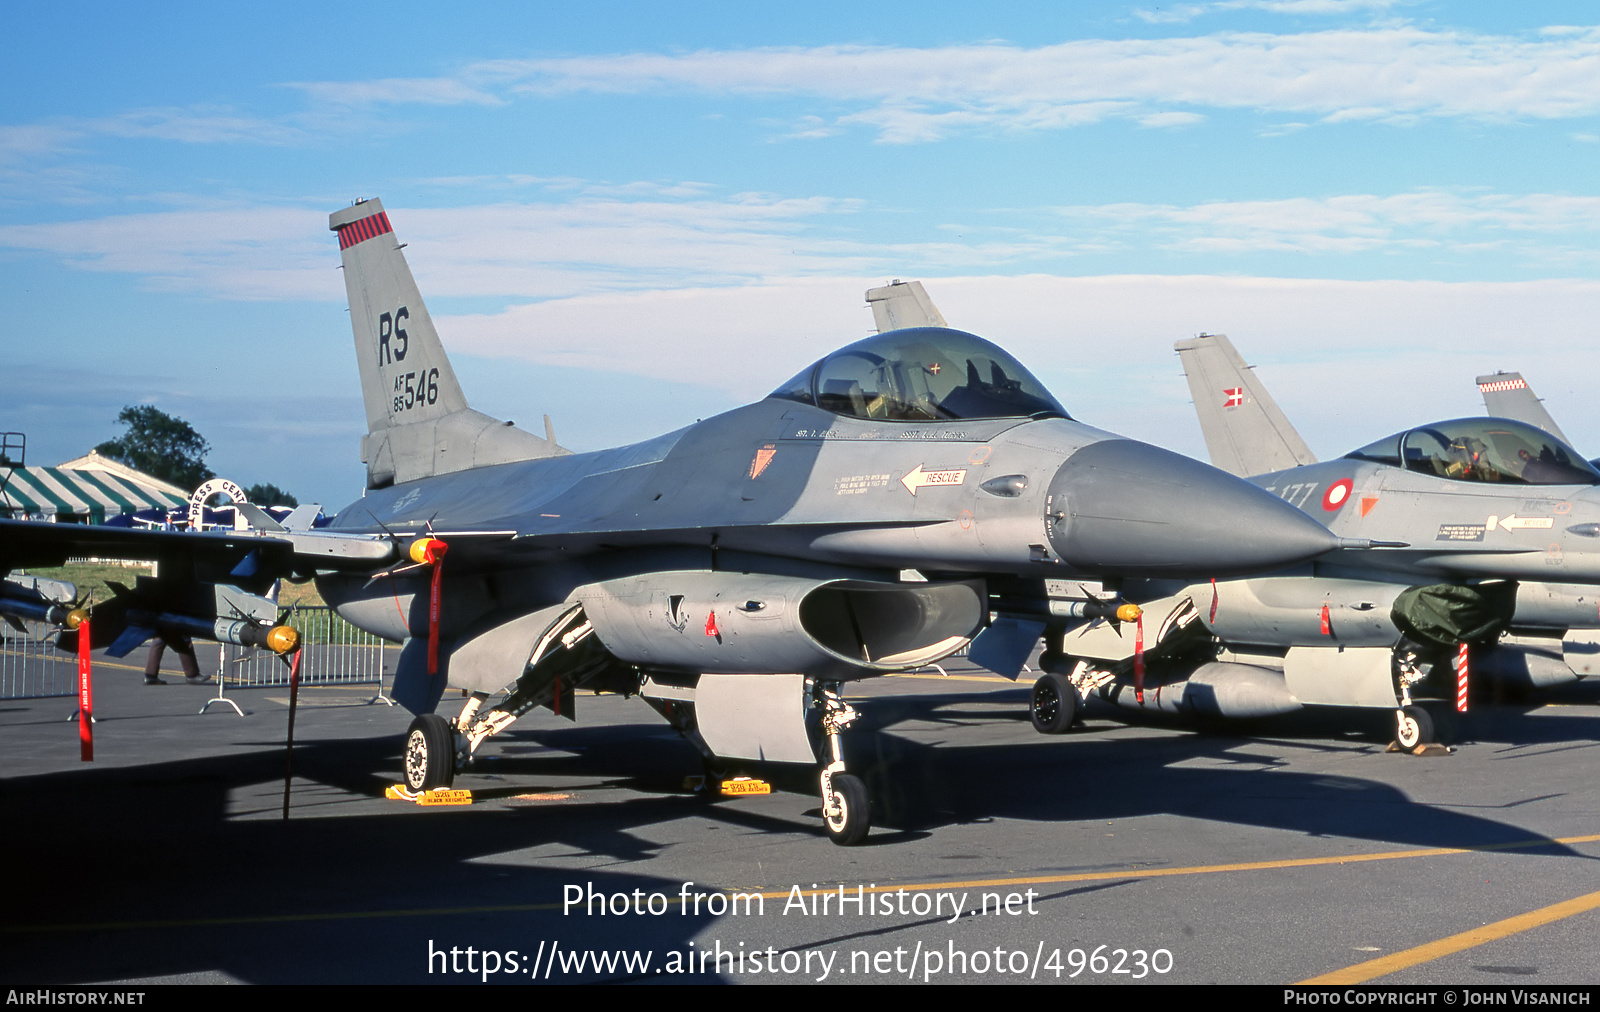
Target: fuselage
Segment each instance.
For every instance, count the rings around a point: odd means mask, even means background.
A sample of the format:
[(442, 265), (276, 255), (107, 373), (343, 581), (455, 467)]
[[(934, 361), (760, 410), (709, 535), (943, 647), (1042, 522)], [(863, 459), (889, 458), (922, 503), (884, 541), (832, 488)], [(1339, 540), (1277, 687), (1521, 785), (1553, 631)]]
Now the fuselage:
[[(672, 568), (732, 567), (777, 572), (800, 566), (830, 568), (852, 576), (897, 581), (902, 570), (953, 575), (1089, 576), (1107, 573), (1162, 575), (1225, 574), (1306, 559), (1332, 546), (1324, 532), (1270, 496), (1194, 461), (1060, 417), (891, 422), (855, 418), (779, 398), (769, 398), (652, 440), (616, 449), (475, 468), (374, 490), (340, 512), (332, 527), (351, 533), (391, 533), (402, 539), (430, 531), (453, 545), (445, 567), (456, 575), (446, 627), (491, 607), (535, 608), (559, 602), (576, 587), (602, 577)], [(376, 582), (362, 576), (325, 576), (324, 592), (355, 623), (392, 638), (422, 634), (421, 573), (413, 569)]]

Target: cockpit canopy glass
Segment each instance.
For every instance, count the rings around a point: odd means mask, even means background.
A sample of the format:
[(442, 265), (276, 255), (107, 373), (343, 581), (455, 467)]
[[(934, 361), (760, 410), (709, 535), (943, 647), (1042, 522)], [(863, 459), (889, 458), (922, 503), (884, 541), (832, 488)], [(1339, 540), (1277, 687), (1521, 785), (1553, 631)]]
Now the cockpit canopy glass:
[(838, 414), (873, 420), (908, 421), (1044, 416), (1071, 417), (1036, 378), (1007, 353), (975, 335), (945, 328), (909, 328), (880, 334), (848, 346), (823, 359), (776, 390), (771, 396), (809, 403)]
[(1502, 418), (1463, 418), (1435, 423), (1393, 435), (1345, 455), (1347, 459), (1373, 461), (1454, 480), (1503, 484), (1546, 485), (1600, 484), (1600, 472), (1562, 441), (1533, 425)]

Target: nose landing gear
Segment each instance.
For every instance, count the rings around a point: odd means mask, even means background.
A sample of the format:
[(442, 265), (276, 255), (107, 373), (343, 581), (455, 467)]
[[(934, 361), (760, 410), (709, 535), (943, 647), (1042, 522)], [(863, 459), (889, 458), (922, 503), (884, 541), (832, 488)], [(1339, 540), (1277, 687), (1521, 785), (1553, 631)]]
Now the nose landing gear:
[(823, 819), (830, 839), (838, 846), (854, 846), (866, 838), (870, 829), (870, 799), (865, 784), (859, 777), (845, 772), (842, 750), (842, 731), (860, 716), (839, 694), (837, 682), (821, 686), (822, 728), (827, 738), (831, 761), (823, 770), (820, 777)]

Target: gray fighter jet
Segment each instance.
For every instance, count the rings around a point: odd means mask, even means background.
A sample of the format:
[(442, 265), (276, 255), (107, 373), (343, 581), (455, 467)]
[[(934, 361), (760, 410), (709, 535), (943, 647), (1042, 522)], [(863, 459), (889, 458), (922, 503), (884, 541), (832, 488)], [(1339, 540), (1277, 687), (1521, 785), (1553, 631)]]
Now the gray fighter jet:
[[(368, 488), (324, 529), (290, 529), (259, 516), (254, 531), (196, 534), (6, 523), (0, 526), (0, 570), (86, 553), (159, 558), (159, 573), (92, 612), (91, 641), (123, 649), (162, 629), (288, 648), (292, 635), (272, 627), (256, 596), (274, 577), (315, 578), (324, 597), (351, 623), (403, 644), (392, 695), (416, 714), (405, 748), (405, 778), (412, 791), (445, 786), (488, 738), (540, 705), (572, 719), (575, 688), (638, 694), (711, 758), (817, 763), (808, 713), (827, 741), (821, 789), (826, 830), (837, 843), (855, 843), (867, 833), (869, 803), (862, 780), (845, 772), (839, 733), (857, 716), (839, 692), (844, 681), (925, 665), (970, 644), (987, 626), (995, 596), (1044, 577), (1094, 584), (1117, 577), (1196, 579), (1283, 568), (1340, 546), (1356, 548), (1275, 495), (1187, 458), (1078, 423), (1030, 373), (997, 346), (961, 331), (919, 325), (856, 341), (800, 371), (763, 400), (633, 446), (578, 455), (468, 407), (380, 202), (372, 199), (330, 216), (341, 250), (369, 431), (361, 443)], [(453, 721), (435, 712), (448, 686), (468, 696)], [(1078, 611), (1097, 614), (1115, 605), (1084, 599)]]
[(1140, 597), (1155, 630), (1146, 647), (1147, 686), (1133, 690), (1131, 650), (1101, 627), (1064, 630), (1052, 645), (1049, 674), (1036, 689), (1048, 709), (1060, 693), (1093, 691), (1122, 704), (1237, 717), (1261, 716), (1311, 703), (1395, 710), (1398, 741), (1411, 746), (1430, 739), (1429, 712), (1413, 704), (1410, 691), (1437, 669), (1454, 697), (1461, 643), (1471, 643), (1470, 669), (1524, 685), (1545, 686), (1577, 676), (1563, 658), (1564, 632), (1600, 623), (1600, 570), (1600, 473), (1562, 440), (1527, 423), (1501, 418), (1466, 418), (1424, 425), (1383, 438), (1333, 461), (1319, 463), (1225, 337), (1209, 335), (1177, 343), (1213, 460), (1240, 473), (1263, 470), (1253, 481), (1345, 536), (1359, 536), (1395, 547), (1358, 556), (1340, 551), (1284, 573), (1182, 586), (1154, 583), (1124, 590)]

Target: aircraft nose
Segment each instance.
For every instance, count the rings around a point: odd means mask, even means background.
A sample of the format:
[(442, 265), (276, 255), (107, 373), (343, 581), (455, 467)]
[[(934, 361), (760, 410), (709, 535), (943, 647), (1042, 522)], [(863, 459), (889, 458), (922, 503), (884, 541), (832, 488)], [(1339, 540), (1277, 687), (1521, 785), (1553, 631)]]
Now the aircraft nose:
[(1306, 514), (1255, 485), (1187, 457), (1138, 441), (1115, 439), (1093, 443), (1074, 452), (1059, 468), (1049, 488), (1045, 517), (1052, 547), (1064, 562), (1088, 572), (1159, 577), (1207, 577), (1267, 571), (1299, 563), (1339, 547), (1339, 539)]

